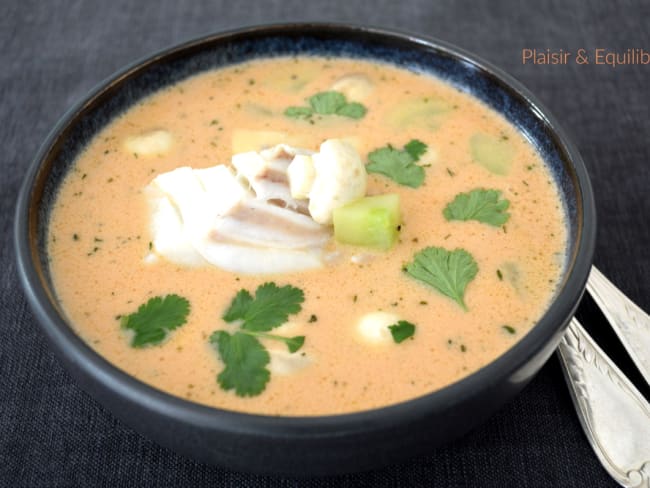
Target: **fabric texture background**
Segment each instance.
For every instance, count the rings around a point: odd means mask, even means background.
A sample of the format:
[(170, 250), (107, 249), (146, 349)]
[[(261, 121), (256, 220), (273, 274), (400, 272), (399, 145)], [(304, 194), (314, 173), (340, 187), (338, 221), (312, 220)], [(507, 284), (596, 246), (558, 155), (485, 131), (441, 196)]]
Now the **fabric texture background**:
[[(548, 0), (522, 1), (378, 0), (374, 2), (281, 0), (259, 1), (64, 1), (4, 0), (0, 17), (0, 114), (0, 394), (0, 486), (16, 487), (95, 486), (303, 486), (307, 487), (352, 486), (456, 486), (579, 487), (616, 486), (596, 460), (579, 425), (556, 357), (552, 358), (522, 394), (472, 433), (423, 457), (372, 472), (339, 477), (298, 480), (243, 474), (190, 461), (152, 443), (115, 419), (73, 382), (53, 355), (25, 301), (17, 279), (12, 237), (13, 213), (19, 185), (39, 145), (61, 115), (88, 90), (122, 66), (159, 49), (210, 32), (266, 22), (312, 20), (363, 23), (437, 37), (475, 53), (514, 75), (542, 100), (568, 131), (585, 159), (595, 190), (599, 222), (595, 263), (619, 287), (646, 310), (650, 310), (650, 205), (647, 193), (650, 182), (650, 90), (650, 66), (523, 65), (521, 58), (523, 48), (576, 50), (650, 48), (650, 1), (600, 1), (591, 2)], [(577, 315), (648, 398), (650, 390), (641, 380), (597, 308), (586, 298)]]

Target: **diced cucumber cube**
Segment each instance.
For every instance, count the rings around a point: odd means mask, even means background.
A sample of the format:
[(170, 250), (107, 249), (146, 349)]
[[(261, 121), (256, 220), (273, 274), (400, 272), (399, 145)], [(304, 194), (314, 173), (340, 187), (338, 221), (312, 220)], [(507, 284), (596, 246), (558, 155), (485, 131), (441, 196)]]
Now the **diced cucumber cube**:
[(392, 126), (401, 128), (413, 125), (417, 125), (426, 127), (430, 129), (434, 129), (438, 127), (444, 116), (450, 110), (450, 106), (446, 101), (433, 97), (431, 98), (423, 98), (402, 102), (387, 112), (387, 120)]
[(478, 133), (471, 136), (470, 143), (472, 158), (476, 162), (495, 174), (504, 175), (509, 172), (514, 154), (514, 149), (508, 140), (503, 138), (485, 134)]
[(399, 194), (387, 194), (361, 198), (341, 207), (334, 209), (333, 214), (334, 235), (337, 241), (341, 243), (369, 247), (386, 250), (393, 246), (397, 240), (399, 231), (398, 227), (401, 223)]

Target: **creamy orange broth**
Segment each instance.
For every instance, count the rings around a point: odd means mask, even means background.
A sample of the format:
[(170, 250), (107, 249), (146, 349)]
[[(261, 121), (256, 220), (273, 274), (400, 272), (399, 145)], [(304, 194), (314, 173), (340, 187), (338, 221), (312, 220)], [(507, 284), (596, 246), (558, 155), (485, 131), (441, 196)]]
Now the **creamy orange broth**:
[[(145, 99), (109, 125), (87, 146), (62, 186), (49, 226), (49, 248), (52, 274), (59, 299), (77, 333), (108, 360), (139, 379), (165, 391), (204, 404), (241, 411), (285, 415), (332, 414), (366, 409), (406, 400), (443, 387), (486, 365), (520, 339), (542, 314), (551, 299), (562, 268), (566, 236), (562, 206), (552, 179), (536, 151), (513, 126), (475, 99), (432, 77), (380, 64), (357, 60), (302, 57), (260, 60), (197, 75)], [(316, 150), (324, 138), (356, 136), (363, 161), (369, 152), (388, 143), (400, 147), (414, 137), (421, 140), (438, 154), (426, 171), (425, 185), (416, 190), (398, 185), (382, 175), (369, 175), (369, 194), (396, 192), (401, 196), (403, 224), (398, 245), (367, 263), (356, 265), (345, 259), (319, 270), (276, 276), (243, 276), (212, 267), (186, 268), (166, 262), (143, 264), (150, 242), (148, 211), (142, 189), (157, 175), (180, 166), (207, 167), (231, 161), (231, 138), (235, 129), (286, 131), (304, 147)], [(220, 317), (240, 288), (253, 292), (258, 285), (270, 281), (299, 287), (306, 293), (302, 311), (291, 320), (300, 323), (293, 333), (307, 336), (303, 351), (315, 360), (312, 365), (292, 375), (273, 375), (260, 396), (243, 398), (222, 390), (215, 379), (224, 366), (207, 339), (215, 329), (232, 330)], [(480, 272), (465, 290), (467, 313), (452, 300), (403, 274), (402, 266), (424, 247), (465, 248), (476, 260)], [(133, 312), (150, 297), (172, 293), (182, 295), (192, 303), (188, 323), (173, 332), (164, 344), (137, 350), (131, 347), (115, 316)], [(363, 101), (368, 114), (358, 121), (329, 115), (313, 124), (284, 117), (287, 106), (304, 105), (306, 97), (329, 88), (334, 81), (349, 73), (364, 73), (376, 84), (372, 95)], [(510, 202), (511, 217), (503, 229), (476, 222), (446, 221), (441, 211), (456, 195), (479, 187), (499, 189)], [(380, 310), (390, 311), (417, 325), (415, 337), (400, 344), (370, 345), (360, 340), (355, 325), (363, 314)], [(468, 141), (477, 131), (507, 138), (516, 152), (509, 175), (496, 175), (472, 161)], [(443, 99), (450, 109), (432, 123), (399, 127), (388, 121), (391, 111), (406, 101), (424, 98)], [(130, 136), (161, 128), (173, 133), (174, 149), (161, 157), (136, 157), (123, 151), (123, 141)], [(496, 274), (507, 263), (516, 263), (520, 273), (518, 286)], [(504, 323), (517, 329), (513, 336), (503, 329)], [(346, 257), (359, 250), (342, 247)]]

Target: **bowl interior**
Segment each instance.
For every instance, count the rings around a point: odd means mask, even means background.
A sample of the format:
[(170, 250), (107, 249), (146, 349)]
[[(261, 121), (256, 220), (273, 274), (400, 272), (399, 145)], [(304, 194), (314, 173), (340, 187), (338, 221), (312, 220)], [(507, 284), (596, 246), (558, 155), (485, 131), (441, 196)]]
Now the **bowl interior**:
[[(162, 88), (199, 72), (260, 57), (296, 55), (338, 56), (364, 58), (386, 62), (408, 69), (431, 74), (478, 98), (500, 113), (521, 131), (538, 150), (547, 164), (559, 188), (567, 217), (568, 233), (568, 250), (564, 273), (554, 302), (532, 331), (502, 356), (482, 370), (445, 389), (451, 394), (459, 384), (476, 381), (503, 368), (517, 368), (535, 349), (535, 345), (546, 341), (560, 329), (575, 308), (583, 290), (593, 252), (594, 230), (593, 202), (587, 176), (579, 155), (566, 139), (558, 125), (529, 93), (513, 79), (498, 70), (438, 41), (426, 41), (367, 28), (303, 24), (254, 28), (203, 38), (166, 51), (128, 67), (93, 90), (88, 97), (64, 116), (40, 150), (25, 182), (17, 215), (17, 241), (19, 248), (19, 261), (24, 281), (31, 290), (31, 302), (38, 301), (50, 317), (58, 312), (57, 327), (64, 323), (49, 274), (46, 247), (48, 217), (61, 182), (86, 144), (115, 117), (144, 97)], [(28, 246), (21, 255), (20, 244)], [(85, 354), (93, 354), (86, 345)]]

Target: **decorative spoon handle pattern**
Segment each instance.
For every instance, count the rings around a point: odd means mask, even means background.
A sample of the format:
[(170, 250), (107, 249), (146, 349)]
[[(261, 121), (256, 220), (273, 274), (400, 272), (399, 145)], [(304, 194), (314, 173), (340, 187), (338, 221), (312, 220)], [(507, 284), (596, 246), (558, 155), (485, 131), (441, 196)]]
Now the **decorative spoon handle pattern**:
[(601, 309), (627, 351), (648, 384), (650, 384), (650, 316), (646, 313), (626, 296), (603, 275), (596, 267), (592, 266), (591, 274), (587, 283), (587, 290)]
[(598, 346), (574, 317), (562, 339), (558, 350), (567, 383), (582, 426), (594, 450), (604, 467), (617, 482), (626, 487), (643, 487), (650, 488), (650, 406), (639, 392)]

